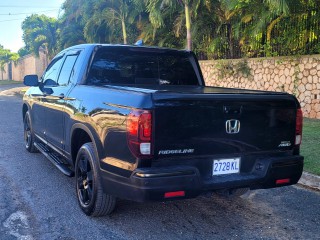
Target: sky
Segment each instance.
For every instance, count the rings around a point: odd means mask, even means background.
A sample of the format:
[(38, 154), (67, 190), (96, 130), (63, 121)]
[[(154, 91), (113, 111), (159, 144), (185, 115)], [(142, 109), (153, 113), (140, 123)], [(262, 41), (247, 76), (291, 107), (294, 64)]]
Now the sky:
[(12, 1), (4, 0), (0, 0), (0, 43), (5, 49), (9, 49), (14, 52), (17, 52), (24, 44), (22, 37), (22, 32), (21, 25), (24, 19), (32, 14), (44, 14), (48, 16), (58, 18), (61, 11), (60, 8), (62, 4), (65, 0), (52, 0), (48, 1), (42, 0), (16, 0)]

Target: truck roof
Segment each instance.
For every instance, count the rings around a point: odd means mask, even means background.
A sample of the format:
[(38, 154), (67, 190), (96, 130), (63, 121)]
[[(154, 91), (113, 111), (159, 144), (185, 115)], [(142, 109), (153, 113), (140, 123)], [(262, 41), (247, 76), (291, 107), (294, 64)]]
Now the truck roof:
[(125, 48), (129, 48), (144, 49), (148, 51), (149, 50), (158, 52), (165, 51), (174, 51), (179, 52), (190, 53), (191, 51), (183, 49), (182, 50), (171, 48), (160, 47), (154, 46), (141, 46), (133, 45), (115, 44), (107, 44), (95, 43), (92, 43), (88, 44), (82, 44), (73, 46), (66, 49), (67, 50), (69, 50), (75, 48), (90, 48), (99, 46), (104, 47), (114, 47)]

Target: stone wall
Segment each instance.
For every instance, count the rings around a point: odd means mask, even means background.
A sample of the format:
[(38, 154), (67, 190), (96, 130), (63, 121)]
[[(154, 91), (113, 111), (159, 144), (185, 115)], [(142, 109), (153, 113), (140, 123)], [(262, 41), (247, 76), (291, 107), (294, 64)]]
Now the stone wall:
[(4, 78), (2, 79), (2, 73), (0, 69), (0, 79), (5, 80), (9, 80), (22, 81), (25, 75), (35, 74), (39, 76), (39, 77), (42, 76), (47, 64), (46, 56), (43, 52), (39, 52), (39, 57), (35, 57), (34, 55), (30, 54), (23, 57), (19, 59), (17, 63), (13, 63), (11, 64), (12, 74), (11, 79), (9, 79), (10, 77), (8, 73), (9, 73), (9, 65), (7, 64), (5, 68), (6, 70), (4, 73)]
[(277, 91), (284, 91), (295, 95), (298, 99), (301, 105), (305, 117), (320, 119), (320, 55), (311, 55), (313, 56), (289, 57), (265, 58), (250, 59), (228, 60), (200, 61), (200, 65), (202, 70), (206, 85), (212, 86), (260, 90)]

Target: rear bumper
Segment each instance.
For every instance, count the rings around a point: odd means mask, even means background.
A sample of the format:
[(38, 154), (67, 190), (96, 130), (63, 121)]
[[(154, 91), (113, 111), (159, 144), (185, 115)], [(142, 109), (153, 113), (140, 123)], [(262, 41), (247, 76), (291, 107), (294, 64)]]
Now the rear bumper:
[[(303, 156), (288, 156), (290, 157), (273, 158), (269, 159), (257, 160), (255, 165), (250, 173), (241, 173), (215, 176), (205, 179), (202, 178), (197, 168), (189, 166), (169, 167), (136, 169), (129, 178), (124, 177), (101, 170), (101, 180), (104, 191), (117, 197), (140, 202), (151, 201), (162, 201), (166, 200), (165, 195), (166, 192), (184, 191), (184, 196), (175, 198), (193, 198), (203, 193), (217, 190), (241, 188), (260, 189), (272, 188), (296, 184), (300, 179), (303, 169)], [(276, 181), (286, 179), (285, 183), (277, 184)]]

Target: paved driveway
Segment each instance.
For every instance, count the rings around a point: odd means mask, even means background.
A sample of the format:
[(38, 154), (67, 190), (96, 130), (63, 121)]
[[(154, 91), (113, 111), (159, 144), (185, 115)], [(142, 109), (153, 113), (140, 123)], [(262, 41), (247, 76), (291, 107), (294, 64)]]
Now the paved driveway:
[(137, 203), (120, 200), (116, 212), (109, 217), (97, 218), (91, 218), (84, 215), (78, 207), (76, 199), (74, 178), (68, 178), (63, 175), (41, 154), (31, 154), (25, 151), (23, 144), (23, 133), (21, 111), (21, 100), (15, 97), (0, 96), (0, 190), (1, 194), (0, 209), (0, 239), (118, 239), (244, 239), (320, 239), (320, 193), (296, 186), (285, 187), (276, 189), (254, 191), (234, 201), (216, 197), (201, 197), (194, 199), (170, 202), (144, 203)]
[[(6, 90), (18, 87), (22, 87), (25, 86), (21, 83), (22, 84), (16, 84), (4, 85), (0, 85), (0, 92)], [(1, 83), (1, 79), (0, 81)]]

